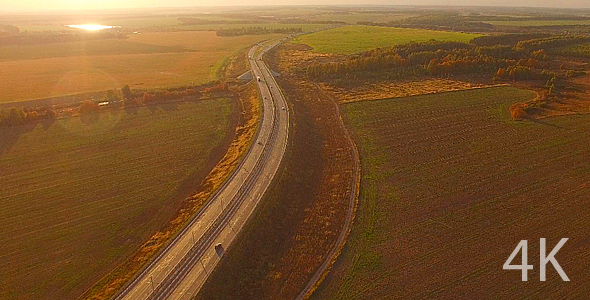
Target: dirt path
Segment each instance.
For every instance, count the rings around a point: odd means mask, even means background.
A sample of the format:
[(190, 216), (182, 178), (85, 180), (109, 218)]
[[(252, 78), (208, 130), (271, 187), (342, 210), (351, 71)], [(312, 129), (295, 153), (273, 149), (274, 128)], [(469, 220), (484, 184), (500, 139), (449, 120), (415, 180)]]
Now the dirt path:
[[(348, 205), (349, 205), (345, 220), (340, 234), (321, 266), (317, 270), (306, 286), (295, 299), (308, 299), (313, 293), (327, 275), (341, 252), (351, 231), (358, 205), (361, 175), (360, 160), (358, 149), (351, 137), (349, 132), (345, 126), (341, 116), (339, 104), (335, 99), (324, 92), (323, 94), (331, 100), (340, 117), (339, 124), (343, 132), (350, 147), (353, 160), (353, 175), (351, 179), (351, 191)], [(322, 90), (316, 83), (316, 87), (320, 90)]]

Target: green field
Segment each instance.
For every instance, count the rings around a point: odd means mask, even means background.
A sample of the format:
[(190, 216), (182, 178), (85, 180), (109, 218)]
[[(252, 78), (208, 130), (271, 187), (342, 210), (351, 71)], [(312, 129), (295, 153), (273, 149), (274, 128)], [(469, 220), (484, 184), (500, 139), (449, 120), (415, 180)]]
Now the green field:
[(453, 32), (438, 31), (414, 29), (368, 26), (345, 26), (298, 37), (294, 42), (308, 45), (312, 47), (314, 52), (341, 54), (349, 54), (361, 52), (377, 48), (413, 42), (424, 42), (432, 39), (442, 41), (450, 41), (467, 42), (476, 37), (481, 36), (478, 34), (472, 34)]
[(515, 26), (519, 27), (524, 26), (559, 26), (570, 25), (568, 26), (575, 25), (590, 25), (590, 20), (527, 20), (525, 21), (483, 21), (486, 23), (499, 26)]
[[(529, 92), (510, 87), (492, 88), (382, 100), (354, 102), (342, 106), (343, 119), (352, 132), (361, 155), (362, 176), (359, 206), (351, 235), (335, 267), (312, 299), (517, 299), (540, 295), (547, 299), (558, 298), (583, 299), (590, 291), (584, 279), (590, 276), (590, 262), (588, 258), (587, 229), (590, 224), (590, 147), (590, 114), (533, 121), (514, 122), (510, 119), (508, 108), (512, 103), (529, 100), (535, 95)], [(556, 257), (572, 282), (564, 283), (553, 269), (549, 268), (546, 282), (540, 282), (538, 270), (539, 238), (547, 238), (549, 250), (563, 237), (571, 238)], [(529, 282), (522, 284), (520, 271), (502, 270), (503, 264), (521, 239), (529, 239), (529, 264), (535, 264), (535, 269), (529, 272)], [(513, 263), (520, 263), (520, 253)]]
[(129, 255), (178, 211), (180, 201), (190, 194), (205, 175), (210, 154), (225, 150), (215, 149), (226, 138), (231, 126), (229, 119), (232, 110), (229, 100), (218, 99), (153, 107), (143, 107), (133, 111), (119, 110), (101, 113), (98, 120), (82, 120), (77, 116), (50, 123), (17, 127), (0, 127), (0, 238), (1, 249), (0, 256), (0, 299), (75, 299)]
[(262, 40), (276, 38), (284, 35), (252, 35), (229, 37), (217, 37), (215, 32), (201, 31), (182, 31), (180, 32), (156, 32), (133, 35), (123, 41), (112, 40), (66, 43), (49, 45), (20, 47), (12, 46), (0, 46), (0, 74), (10, 74), (10, 76), (0, 76), (0, 85), (2, 89), (0, 96), (0, 102), (11, 102), (119, 88), (127, 84), (134, 88), (161, 88), (205, 83), (219, 78), (219, 70), (228, 57), (234, 55), (241, 49)]

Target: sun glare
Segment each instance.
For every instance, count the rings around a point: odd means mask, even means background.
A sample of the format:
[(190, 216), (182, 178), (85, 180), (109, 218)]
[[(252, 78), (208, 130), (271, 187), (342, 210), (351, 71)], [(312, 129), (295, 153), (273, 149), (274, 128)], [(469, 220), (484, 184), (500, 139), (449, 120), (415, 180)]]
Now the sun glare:
[(104, 29), (109, 29), (117, 27), (118, 26), (109, 26), (93, 24), (85, 24), (83, 25), (66, 25), (66, 26), (71, 28), (75, 28), (92, 31), (96, 31)]

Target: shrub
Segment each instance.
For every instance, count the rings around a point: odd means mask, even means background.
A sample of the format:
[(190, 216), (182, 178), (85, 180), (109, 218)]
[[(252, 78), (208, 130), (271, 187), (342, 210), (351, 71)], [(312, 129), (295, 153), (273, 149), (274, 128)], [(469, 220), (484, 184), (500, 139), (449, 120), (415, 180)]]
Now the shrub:
[(80, 114), (97, 113), (99, 110), (98, 104), (90, 100), (84, 100), (80, 105), (79, 110)]
[(512, 119), (515, 120), (522, 120), (528, 118), (529, 116), (525, 109), (526, 109), (527, 105), (525, 104), (519, 103), (515, 103), (510, 107), (510, 111)]

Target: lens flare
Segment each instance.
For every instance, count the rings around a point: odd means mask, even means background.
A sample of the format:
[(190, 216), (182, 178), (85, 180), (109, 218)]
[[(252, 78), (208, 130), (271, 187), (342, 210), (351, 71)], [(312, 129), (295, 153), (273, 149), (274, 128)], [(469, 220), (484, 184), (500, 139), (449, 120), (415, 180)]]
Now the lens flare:
[(74, 28), (92, 31), (96, 31), (104, 29), (110, 29), (120, 27), (118, 26), (109, 26), (94, 24), (85, 24), (81, 25), (65, 25), (70, 28)]

